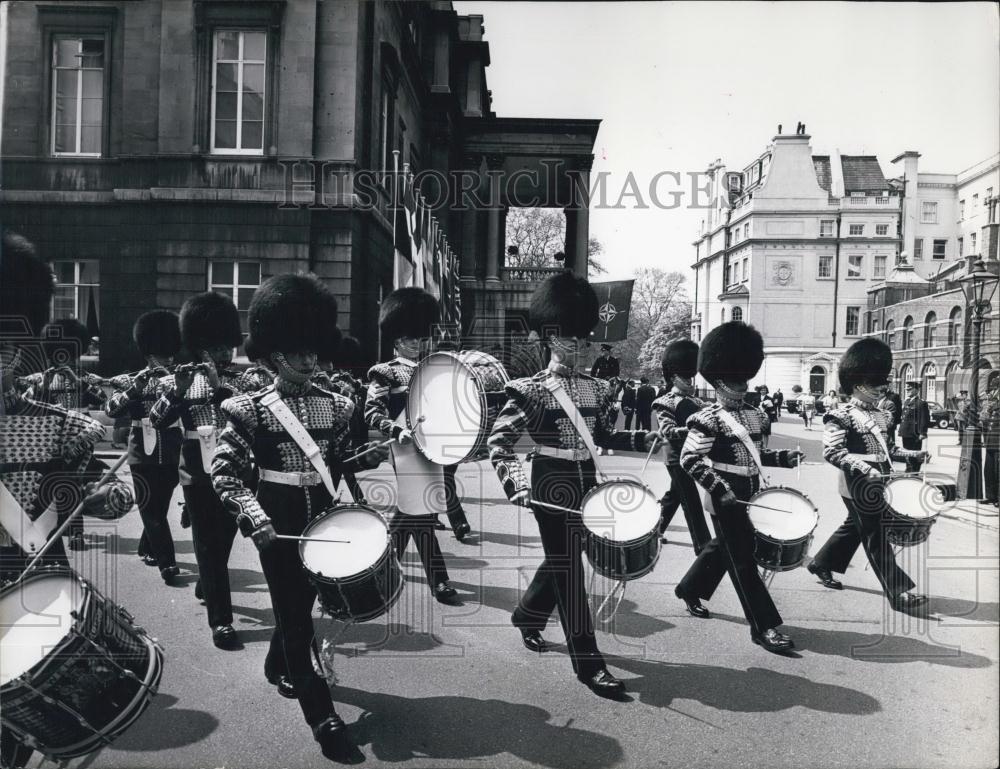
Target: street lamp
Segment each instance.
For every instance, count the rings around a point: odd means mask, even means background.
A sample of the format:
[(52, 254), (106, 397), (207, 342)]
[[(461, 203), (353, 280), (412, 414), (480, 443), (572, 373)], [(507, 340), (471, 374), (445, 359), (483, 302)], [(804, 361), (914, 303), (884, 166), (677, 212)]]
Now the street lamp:
[[(969, 393), (974, 412), (978, 415), (980, 352), (982, 326), (998, 284), (998, 276), (987, 268), (981, 258), (964, 277), (959, 280), (968, 306), (972, 314), (973, 325), (972, 348), (972, 379)], [(960, 499), (965, 498), (979, 499), (981, 495), (981, 444), (977, 422), (970, 422), (963, 438), (957, 483), (957, 494)]]

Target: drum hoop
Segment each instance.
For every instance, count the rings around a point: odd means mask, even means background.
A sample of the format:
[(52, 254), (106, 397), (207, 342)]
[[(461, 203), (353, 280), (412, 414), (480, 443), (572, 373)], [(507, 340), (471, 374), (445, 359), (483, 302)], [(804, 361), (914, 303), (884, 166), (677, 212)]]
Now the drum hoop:
[(790, 492), (800, 497), (806, 501), (818, 516), (819, 510), (808, 495), (801, 491), (792, 487), (780, 485), (776, 485), (761, 489), (749, 499), (752, 507), (754, 499), (761, 495), (765, 494), (765, 492), (778, 490), (783, 491)]
[(655, 496), (649, 487), (640, 481), (629, 479), (609, 479), (598, 483), (585, 494), (581, 503), (581, 514), (588, 536), (616, 547), (630, 547), (646, 542), (655, 532), (658, 536), (656, 521), (651, 531), (630, 540), (614, 540), (598, 535), (586, 525), (583, 513), (588, 501), (603, 487), (611, 485), (625, 485), (638, 486), (649, 494), (651, 498), (655, 500)]
[(790, 547), (807, 543), (813, 539), (816, 527), (814, 526), (813, 530), (806, 535), (794, 539), (784, 540), (776, 539), (755, 529), (755, 536), (767, 543), (781, 547)]
[[(941, 512), (940, 510), (936, 511), (931, 515), (917, 518), (900, 511), (895, 508), (886, 499), (885, 510), (893, 517), (912, 526), (921, 526), (925, 524), (929, 525), (938, 519)], [(926, 487), (935, 488), (932, 484), (928, 483), (924, 480), (913, 478), (902, 477), (889, 480), (884, 486), (884, 493), (888, 491), (893, 484), (900, 485), (911, 485), (912, 482), (916, 481), (920, 483), (921, 487)]]

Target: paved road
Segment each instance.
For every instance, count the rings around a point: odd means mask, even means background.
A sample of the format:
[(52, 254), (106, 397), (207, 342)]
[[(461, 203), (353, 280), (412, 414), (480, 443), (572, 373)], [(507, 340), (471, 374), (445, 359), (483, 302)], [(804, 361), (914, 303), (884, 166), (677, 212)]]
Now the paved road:
[[(998, 544), (996, 532), (958, 520), (940, 520), (928, 544), (907, 552), (905, 561), (921, 589), (932, 595), (932, 618), (918, 621), (889, 611), (861, 555), (846, 574), (844, 592), (826, 591), (803, 568), (776, 577), (771, 589), (800, 653), (791, 659), (771, 655), (753, 645), (733, 589), (726, 580), (710, 604), (714, 618), (700, 621), (685, 614), (671, 590), (694, 557), (680, 515), (654, 573), (630, 585), (615, 620), (600, 632), (599, 642), (614, 673), (627, 681), (632, 702), (601, 701), (573, 678), (557, 623), (546, 632), (559, 649), (539, 657), (524, 650), (508, 616), (542, 554), (532, 518), (506, 504), (488, 464), (466, 465), (460, 473), (475, 534), (462, 544), (441, 532), (454, 583), (463, 593), (464, 607), (441, 607), (430, 599), (414, 552), (403, 562), (408, 579), (403, 598), (389, 617), (345, 630), (325, 619), (316, 624), (337, 645), (335, 701), (371, 766), (444, 767), (770, 767), (994, 767), (998, 748)], [(189, 532), (178, 528), (176, 508), (172, 515), (184, 577), (179, 587), (167, 587), (134, 556), (141, 521), (134, 512), (113, 527), (88, 520), (88, 548), (77, 564), (162, 641), (168, 658), (159, 696), (132, 729), (95, 760), (76, 763), (104, 767), (327, 767), (294, 702), (281, 699), (263, 680), (262, 666), (273, 619), (252, 543), (238, 539), (231, 562), (237, 628), (246, 646), (236, 653), (213, 648), (203, 609), (193, 596), (194, 562)], [(771, 481), (804, 489), (822, 510), (814, 551), (843, 518), (832, 467), (809, 465), (800, 471), (774, 470)], [(807, 432), (791, 417), (776, 426), (772, 447), (800, 447), (819, 460), (820, 431)], [(638, 473), (643, 458), (632, 455), (607, 458), (615, 472)], [(667, 482), (662, 465), (652, 463), (646, 478), (659, 494)]]

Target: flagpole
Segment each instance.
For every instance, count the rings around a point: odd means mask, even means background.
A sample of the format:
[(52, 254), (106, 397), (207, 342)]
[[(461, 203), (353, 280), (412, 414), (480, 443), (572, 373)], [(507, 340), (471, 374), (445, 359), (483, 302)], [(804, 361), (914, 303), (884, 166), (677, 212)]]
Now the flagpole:
[(393, 288), (399, 288), (400, 269), (398, 252), (396, 241), (397, 206), (396, 201), (398, 195), (399, 171), (399, 150), (393, 150), (393, 167), (392, 198), (391, 202), (392, 208), (392, 221), (393, 265), (394, 272), (393, 279)]
[[(604, 336), (606, 342), (608, 338), (608, 332), (609, 322), (605, 322)], [(611, 294), (611, 285), (609, 282), (608, 287), (607, 303), (610, 304)]]

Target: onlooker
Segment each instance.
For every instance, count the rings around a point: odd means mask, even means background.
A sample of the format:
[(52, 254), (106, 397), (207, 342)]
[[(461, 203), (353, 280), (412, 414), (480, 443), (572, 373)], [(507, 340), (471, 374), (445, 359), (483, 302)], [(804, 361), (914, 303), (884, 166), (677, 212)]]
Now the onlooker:
[(639, 429), (648, 431), (651, 430), (651, 414), (652, 404), (656, 397), (656, 389), (650, 385), (647, 378), (643, 377), (640, 381), (641, 383), (636, 392), (635, 408)]
[(835, 390), (830, 390), (827, 395), (823, 397), (822, 402), (825, 411), (830, 412), (838, 406), (840, 401)]
[(816, 408), (816, 399), (811, 393), (803, 392), (798, 399), (798, 407), (805, 426), (805, 430), (811, 430)]
[(1000, 377), (994, 377), (989, 386), (989, 390), (984, 405), (980, 422), (985, 450), (984, 478), (985, 484), (985, 496), (982, 502), (1000, 507)]
[(774, 401), (768, 393), (766, 387), (760, 387), (761, 396), (760, 407), (768, 418), (762, 422), (761, 436), (762, 434), (762, 448), (767, 449), (771, 432), (771, 425), (776, 419), (776, 415)]
[[(919, 394), (920, 385), (919, 381), (911, 381), (906, 383), (907, 397), (902, 406), (899, 430), (899, 435), (902, 440), (903, 448), (918, 450), (922, 449), (924, 440), (926, 440), (930, 421), (929, 407)], [(921, 459), (907, 459), (906, 463), (908, 472), (918, 472), (922, 464)]]
[(880, 410), (886, 415), (888, 443), (890, 447), (896, 444), (896, 432), (900, 421), (901, 411), (901, 402), (898, 394), (889, 389), (877, 405)]
[(621, 410), (625, 417), (624, 426), (623, 430), (631, 430), (632, 421), (636, 405), (636, 389), (633, 380), (626, 380), (622, 394), (621, 401)]
[(955, 417), (956, 424), (958, 431), (958, 445), (962, 444), (965, 428), (969, 421), (969, 407), (970, 403), (967, 390), (961, 390), (958, 396), (954, 399)]
[(781, 413), (782, 406), (784, 402), (784, 396), (779, 387), (775, 392), (772, 399), (775, 405), (775, 409), (776, 417), (780, 417)]

